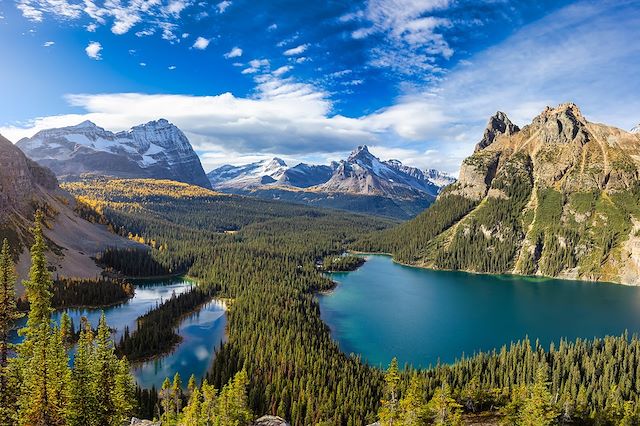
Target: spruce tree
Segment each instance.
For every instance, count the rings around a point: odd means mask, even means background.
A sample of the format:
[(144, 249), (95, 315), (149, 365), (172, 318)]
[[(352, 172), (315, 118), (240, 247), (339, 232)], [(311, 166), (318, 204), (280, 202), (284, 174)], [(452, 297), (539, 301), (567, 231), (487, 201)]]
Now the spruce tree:
[(8, 357), (12, 346), (9, 342), (9, 334), (13, 327), (15, 320), (21, 317), (16, 306), (15, 293), (16, 275), (14, 265), (11, 256), (8, 240), (4, 238), (0, 255), (0, 424), (11, 424), (15, 421), (16, 415), (16, 403), (17, 385), (9, 366)]
[(385, 383), (384, 398), (381, 402), (381, 406), (378, 413), (380, 424), (384, 426), (392, 426), (398, 423), (399, 418), (398, 397), (400, 378), (397, 359), (394, 356), (385, 374)]
[(73, 371), (72, 369), (71, 404), (72, 409), (69, 418), (69, 426), (75, 426), (90, 425), (95, 424), (98, 418), (97, 408), (95, 378), (95, 373), (92, 365), (94, 357), (94, 349), (93, 342), (94, 338), (90, 323), (83, 316), (82, 321), (82, 327), (74, 358)]
[(461, 415), (461, 405), (459, 404), (452, 398), (450, 388), (448, 384), (445, 383), (436, 389), (432, 398), (427, 405), (427, 409), (431, 416), (433, 424), (437, 426), (457, 426), (462, 424)]
[(118, 363), (115, 379), (114, 388), (111, 395), (114, 408), (114, 412), (111, 421), (111, 425), (120, 425), (124, 422), (129, 419), (136, 406), (135, 401), (135, 395), (136, 385), (130, 372), (130, 368), (127, 360), (124, 356)]
[(547, 371), (546, 366), (542, 366), (537, 369), (535, 382), (531, 387), (529, 394), (523, 405), (518, 424), (522, 426), (545, 426), (553, 424), (558, 415), (552, 403), (552, 396), (549, 390), (547, 379)]
[(35, 225), (33, 229), (34, 243), (31, 249), (32, 264), (29, 275), (29, 280), (24, 282), (28, 299), (31, 304), (26, 327), (20, 331), (25, 338), (18, 348), (18, 364), (21, 386), (18, 402), (18, 424), (28, 426), (51, 426), (64, 425), (68, 403), (68, 360), (58, 331), (51, 326), (51, 295), (52, 279), (48, 270), (45, 255), (46, 246), (43, 234), (43, 215), (39, 210), (35, 217)]
[(400, 401), (399, 406), (400, 415), (399, 416), (400, 424), (404, 426), (418, 426), (426, 424), (426, 407), (427, 403), (425, 399), (422, 387), (422, 382), (417, 374), (413, 374), (410, 380), (409, 386), (406, 393)]
[(103, 312), (100, 318), (95, 340), (94, 358), (92, 364), (95, 381), (94, 386), (95, 390), (96, 402), (98, 409), (98, 420), (100, 424), (109, 424), (115, 411), (115, 407), (112, 398), (112, 392), (115, 386), (115, 379), (118, 362), (115, 352), (110, 330), (106, 322), (106, 318)]

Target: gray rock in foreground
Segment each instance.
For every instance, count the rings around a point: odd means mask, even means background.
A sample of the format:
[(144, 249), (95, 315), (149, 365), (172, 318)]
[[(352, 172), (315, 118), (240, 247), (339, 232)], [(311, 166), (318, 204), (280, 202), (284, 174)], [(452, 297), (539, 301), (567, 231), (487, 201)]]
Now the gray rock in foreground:
[(282, 418), (277, 416), (266, 415), (256, 420), (253, 424), (255, 426), (290, 426), (288, 422)]

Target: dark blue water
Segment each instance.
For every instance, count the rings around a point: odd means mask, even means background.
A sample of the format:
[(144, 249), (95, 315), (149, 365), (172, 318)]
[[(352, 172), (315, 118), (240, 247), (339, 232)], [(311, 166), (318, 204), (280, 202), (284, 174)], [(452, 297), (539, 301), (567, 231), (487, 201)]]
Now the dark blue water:
[(537, 339), (546, 346), (551, 342), (559, 342), (561, 338), (588, 338), (622, 334), (626, 329), (631, 333), (640, 332), (640, 288), (612, 284), (510, 276), (478, 275), (459, 272), (436, 271), (408, 267), (393, 263), (389, 256), (372, 255), (364, 265), (357, 271), (331, 274), (339, 286), (330, 294), (318, 296), (323, 320), (330, 326), (333, 335), (344, 352), (360, 354), (369, 363), (376, 366), (386, 366), (395, 355), (401, 364), (408, 363), (424, 367), (437, 362), (451, 362), (465, 354), (490, 350), (528, 336), (533, 342)]
[[(170, 355), (132, 367), (132, 371), (139, 385), (143, 387), (160, 386), (165, 378), (179, 372), (185, 383), (192, 373), (199, 378), (203, 377), (211, 363), (215, 350), (225, 338), (226, 316), (224, 302), (212, 301), (199, 311), (183, 319), (177, 329), (183, 340)], [(85, 315), (95, 329), (103, 310), (109, 327), (114, 329), (114, 341), (118, 341), (127, 326), (132, 332), (136, 327), (136, 319), (175, 294), (180, 294), (189, 290), (195, 284), (187, 279), (173, 279), (136, 281), (135, 297), (122, 304), (100, 309), (66, 309), (77, 330), (79, 326), (81, 317)], [(53, 315), (54, 321), (59, 322), (62, 311), (56, 311)], [(11, 339), (14, 344), (23, 340), (14, 333)], [(21, 328), (26, 322), (26, 318), (22, 318), (17, 325)]]

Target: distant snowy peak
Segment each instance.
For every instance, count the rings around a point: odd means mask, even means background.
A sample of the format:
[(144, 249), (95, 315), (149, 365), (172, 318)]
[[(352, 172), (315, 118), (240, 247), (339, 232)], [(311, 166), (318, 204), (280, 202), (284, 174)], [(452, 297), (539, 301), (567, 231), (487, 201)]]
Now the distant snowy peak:
[(30, 158), (50, 168), (59, 176), (76, 176), (83, 173), (101, 174), (118, 177), (145, 177), (171, 179), (208, 187), (210, 185), (198, 158), (187, 138), (182, 131), (166, 120), (161, 119), (136, 126), (128, 130), (115, 133), (104, 129), (89, 120), (74, 126), (43, 130), (32, 137), (20, 140), (17, 145)]
[(455, 178), (447, 173), (439, 171), (435, 169), (428, 169), (425, 173), (425, 178), (432, 183), (438, 187), (442, 188), (456, 182), (456, 178)]
[(247, 189), (273, 183), (280, 179), (288, 168), (287, 163), (277, 157), (269, 160), (264, 160), (257, 162), (239, 166), (225, 165), (213, 170), (206, 175), (214, 188), (241, 189)]
[(632, 133), (636, 133), (640, 134), (640, 123), (629, 131)]
[(327, 165), (312, 165), (301, 163), (289, 168), (283, 160), (276, 158), (239, 166), (226, 165), (213, 170), (207, 175), (215, 189), (231, 191), (242, 191), (282, 187), (298, 188), (314, 192), (339, 193), (358, 195), (375, 195), (390, 198), (435, 198), (442, 186), (451, 183), (453, 178), (443, 173), (433, 170), (428, 171), (429, 175), (417, 168), (403, 165), (399, 160), (382, 161), (371, 153), (366, 145), (358, 146), (345, 160)]

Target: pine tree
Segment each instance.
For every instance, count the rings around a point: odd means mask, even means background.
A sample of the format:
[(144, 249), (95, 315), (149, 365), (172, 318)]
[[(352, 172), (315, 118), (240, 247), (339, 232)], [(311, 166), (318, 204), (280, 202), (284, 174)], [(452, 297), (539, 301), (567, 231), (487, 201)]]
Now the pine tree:
[(11, 424), (15, 421), (16, 415), (16, 403), (17, 385), (13, 379), (13, 375), (9, 367), (8, 358), (9, 352), (12, 348), (9, 342), (9, 334), (12, 329), (15, 320), (21, 317), (16, 307), (15, 292), (16, 277), (14, 265), (11, 256), (8, 240), (4, 238), (0, 255), (0, 424)]
[(400, 401), (399, 406), (400, 415), (399, 416), (400, 424), (404, 426), (418, 426), (426, 424), (426, 403), (422, 386), (422, 382), (417, 374), (414, 374), (410, 380), (409, 386), (406, 393)]
[(124, 356), (118, 363), (115, 379), (114, 388), (111, 395), (114, 408), (114, 412), (110, 423), (115, 426), (123, 424), (131, 415), (135, 407), (135, 395), (136, 385), (130, 372), (130, 368), (127, 360)]
[(216, 407), (218, 402), (218, 393), (215, 387), (211, 385), (205, 380), (201, 387), (201, 391), (203, 400), (201, 406), (201, 415), (204, 423), (208, 425), (213, 423), (216, 411)]
[(448, 384), (445, 383), (436, 389), (434, 395), (427, 405), (427, 409), (435, 426), (456, 426), (462, 424), (461, 415), (461, 405), (459, 404), (452, 398), (450, 388)]
[(182, 381), (180, 375), (176, 372), (173, 379), (171, 391), (174, 400), (174, 404), (176, 416), (182, 411), (183, 405), (182, 398), (183, 400)]
[(98, 422), (101, 424), (110, 424), (115, 411), (115, 407), (112, 398), (112, 393), (115, 386), (115, 378), (118, 365), (118, 361), (115, 354), (113, 342), (111, 338), (111, 332), (106, 322), (104, 311), (100, 318), (95, 340), (95, 344), (93, 364), (93, 374), (96, 380), (94, 384), (96, 398), (96, 402), (98, 409)]
[(398, 387), (400, 382), (400, 378), (397, 359), (394, 356), (385, 374), (385, 385), (384, 398), (381, 402), (381, 406), (378, 413), (380, 424), (384, 426), (391, 426), (398, 423), (399, 418), (398, 399)]
[(246, 393), (248, 384), (248, 378), (246, 372), (243, 370), (236, 374), (232, 380), (224, 386), (217, 400), (215, 412), (216, 421), (222, 426), (237, 426), (248, 425), (253, 417), (248, 407), (248, 402)]
[(549, 390), (547, 379), (547, 371), (546, 366), (542, 366), (537, 369), (535, 382), (531, 387), (528, 397), (523, 404), (518, 423), (518, 425), (525, 426), (545, 426), (553, 424), (558, 415), (552, 403), (552, 396)]
[(60, 323), (60, 327), (61, 337), (64, 344), (67, 348), (71, 347), (73, 344), (73, 334), (74, 336), (73, 323), (71, 318), (65, 310), (61, 316)]
[(181, 426), (197, 426), (202, 424), (205, 425), (209, 423), (202, 414), (202, 406), (201, 395), (200, 390), (196, 387), (193, 391), (190, 400), (188, 404), (184, 410), (184, 414), (182, 418), (178, 424)]
[(33, 229), (34, 243), (31, 249), (32, 263), (28, 281), (24, 282), (30, 306), (27, 324), (21, 331), (25, 338), (18, 348), (18, 364), (21, 387), (18, 402), (18, 424), (27, 426), (55, 426), (65, 424), (66, 410), (68, 406), (68, 372), (68, 360), (58, 331), (51, 326), (51, 294), (52, 280), (48, 270), (45, 255), (46, 247), (42, 229), (44, 216), (38, 211), (35, 218), (35, 225)]
[(159, 397), (161, 402), (162, 414), (161, 419), (163, 424), (169, 424), (175, 420), (175, 410), (174, 399), (172, 393), (171, 384), (170, 379), (166, 377), (162, 385)]
[(71, 404), (72, 409), (69, 418), (69, 422), (70, 426), (94, 425), (98, 418), (96, 395), (95, 373), (92, 367), (94, 356), (94, 349), (93, 342), (94, 338), (90, 323), (83, 316), (82, 321), (82, 327), (74, 358), (73, 371), (72, 369)]

